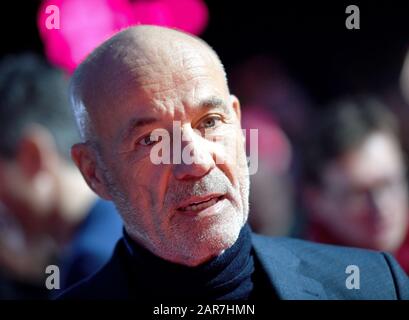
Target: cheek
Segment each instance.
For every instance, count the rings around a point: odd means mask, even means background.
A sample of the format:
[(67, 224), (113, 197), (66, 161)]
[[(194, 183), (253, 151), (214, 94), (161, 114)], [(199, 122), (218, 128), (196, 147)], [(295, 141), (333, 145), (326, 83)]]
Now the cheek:
[(322, 195), (320, 200), (318, 201), (318, 205), (316, 215), (318, 215), (318, 218), (321, 219), (334, 226), (337, 227), (343, 228), (345, 224), (350, 224), (354, 219), (355, 214), (343, 203), (334, 199), (334, 198), (326, 195)]
[(216, 143), (213, 149), (214, 151), (216, 165), (223, 171), (234, 186), (238, 186), (240, 181), (243, 177), (248, 176), (247, 169), (247, 165), (243, 139), (239, 135), (241, 131), (238, 134), (237, 130), (230, 130), (226, 132), (222, 140)]
[(320, 215), (337, 216), (339, 211), (340, 211), (339, 205), (335, 200), (334, 198), (324, 193), (322, 193), (318, 196), (317, 197), (316, 206), (314, 206), (314, 209), (316, 209)]
[(406, 196), (405, 198), (399, 197), (401, 198), (396, 198), (395, 201), (391, 200), (384, 208), (384, 215), (388, 217), (396, 223), (394, 224), (399, 224), (406, 225), (409, 217), (408, 218), (409, 213), (408, 208)]
[(353, 229), (355, 227), (359, 228), (361, 226), (367, 226), (370, 222), (372, 220), (370, 211), (364, 207), (354, 204), (350, 204), (346, 203), (344, 204), (340, 203), (337, 209), (341, 223), (348, 224), (349, 227)]
[(403, 212), (407, 213), (408, 209), (408, 204), (409, 206), (408, 199), (408, 194), (407, 189), (405, 189), (398, 192), (396, 192), (396, 195), (394, 199), (390, 201), (391, 205), (395, 206), (395, 207), (399, 212)]
[(238, 166), (242, 166), (246, 158), (246, 153), (245, 149), (244, 138), (240, 129), (233, 125), (228, 125), (218, 137), (219, 141), (216, 142), (217, 148), (220, 154), (220, 157), (228, 163), (234, 165)]
[(122, 170), (121, 174), (123, 183), (126, 189), (126, 192), (134, 205), (141, 207), (150, 212), (154, 211), (158, 211), (161, 207), (166, 189), (169, 172), (167, 165), (153, 165), (148, 157), (137, 163), (131, 165), (125, 166), (126, 170)]

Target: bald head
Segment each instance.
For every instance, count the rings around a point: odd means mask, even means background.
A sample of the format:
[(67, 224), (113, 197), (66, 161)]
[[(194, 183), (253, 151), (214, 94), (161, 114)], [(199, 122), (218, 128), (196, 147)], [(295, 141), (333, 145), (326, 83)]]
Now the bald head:
[(137, 90), (153, 99), (155, 98), (155, 93), (172, 89), (167, 84), (181, 84), (190, 80), (199, 69), (207, 69), (223, 78), (225, 90), (228, 90), (224, 69), (217, 55), (210, 46), (200, 39), (176, 30), (155, 26), (144, 26), (140, 25), (121, 31), (94, 50), (76, 70), (71, 83), (71, 99), (81, 136), (84, 141), (91, 139), (91, 135), (98, 137), (100, 133), (100, 127), (104, 122), (102, 115), (115, 118), (115, 108), (121, 104), (138, 103), (130, 97), (130, 92)]

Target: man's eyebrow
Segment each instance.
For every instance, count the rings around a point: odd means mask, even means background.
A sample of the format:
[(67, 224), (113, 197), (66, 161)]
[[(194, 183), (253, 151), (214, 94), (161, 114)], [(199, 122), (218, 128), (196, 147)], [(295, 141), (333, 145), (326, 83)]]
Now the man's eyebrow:
[[(120, 132), (119, 138), (119, 142), (123, 142), (129, 139), (135, 131), (139, 129), (157, 122), (159, 122), (159, 120), (153, 117), (147, 117), (145, 118), (133, 118), (129, 121), (124, 130)], [(231, 113), (223, 99), (213, 96), (202, 100), (199, 104), (199, 108), (210, 109), (220, 109), (227, 114)]]
[(230, 111), (224, 100), (220, 98), (212, 96), (201, 101), (200, 100), (199, 106), (200, 108), (211, 109), (220, 109), (226, 113), (227, 114), (231, 113), (230, 112)]
[(147, 117), (145, 118), (132, 118), (128, 123), (125, 128), (121, 133), (119, 138), (121, 142), (125, 141), (137, 130), (145, 126), (150, 125), (156, 122), (158, 122), (158, 119), (151, 117)]

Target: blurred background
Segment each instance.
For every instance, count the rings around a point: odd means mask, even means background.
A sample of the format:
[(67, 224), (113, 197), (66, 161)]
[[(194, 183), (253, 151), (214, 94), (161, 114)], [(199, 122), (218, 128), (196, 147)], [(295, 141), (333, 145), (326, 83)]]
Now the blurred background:
[[(105, 262), (121, 232), (121, 224), (113, 207), (99, 199), (87, 189), (66, 153), (75, 138), (75, 125), (68, 111), (67, 83), (75, 66), (97, 45), (121, 28), (140, 23), (155, 24), (178, 28), (200, 36), (216, 50), (225, 66), (231, 90), (242, 102), (243, 128), (258, 128), (259, 158), (258, 172), (251, 176), (250, 221), (254, 231), (273, 236), (291, 236), (320, 242), (390, 251), (409, 274), (409, 261), (407, 164), (409, 143), (409, 72), (405, 59), (409, 45), (409, 5), (393, 4), (389, 1), (353, 1), (360, 9), (360, 30), (348, 30), (345, 26), (347, 1), (327, 2), (273, 1), (131, 0), (16, 0), (2, 4), (0, 70), (0, 229), (0, 299), (47, 298), (53, 295), (44, 286), (45, 266), (53, 263), (62, 266), (62, 286), (66, 287), (94, 271)], [(49, 4), (60, 8), (60, 30), (46, 29)], [(76, 191), (78, 202), (74, 205), (65, 203)], [(112, 235), (102, 244), (97, 241), (102, 233)], [(109, 218), (97, 219), (103, 211)]]

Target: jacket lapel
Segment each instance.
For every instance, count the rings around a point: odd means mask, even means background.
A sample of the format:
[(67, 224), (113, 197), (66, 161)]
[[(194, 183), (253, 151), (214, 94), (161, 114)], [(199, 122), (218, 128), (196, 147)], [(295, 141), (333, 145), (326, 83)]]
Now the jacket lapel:
[(252, 241), (255, 252), (269, 279), (279, 298), (286, 300), (305, 300), (328, 299), (320, 282), (313, 279), (302, 274), (300, 268), (300, 259), (278, 243), (274, 239), (254, 234), (252, 234)]

